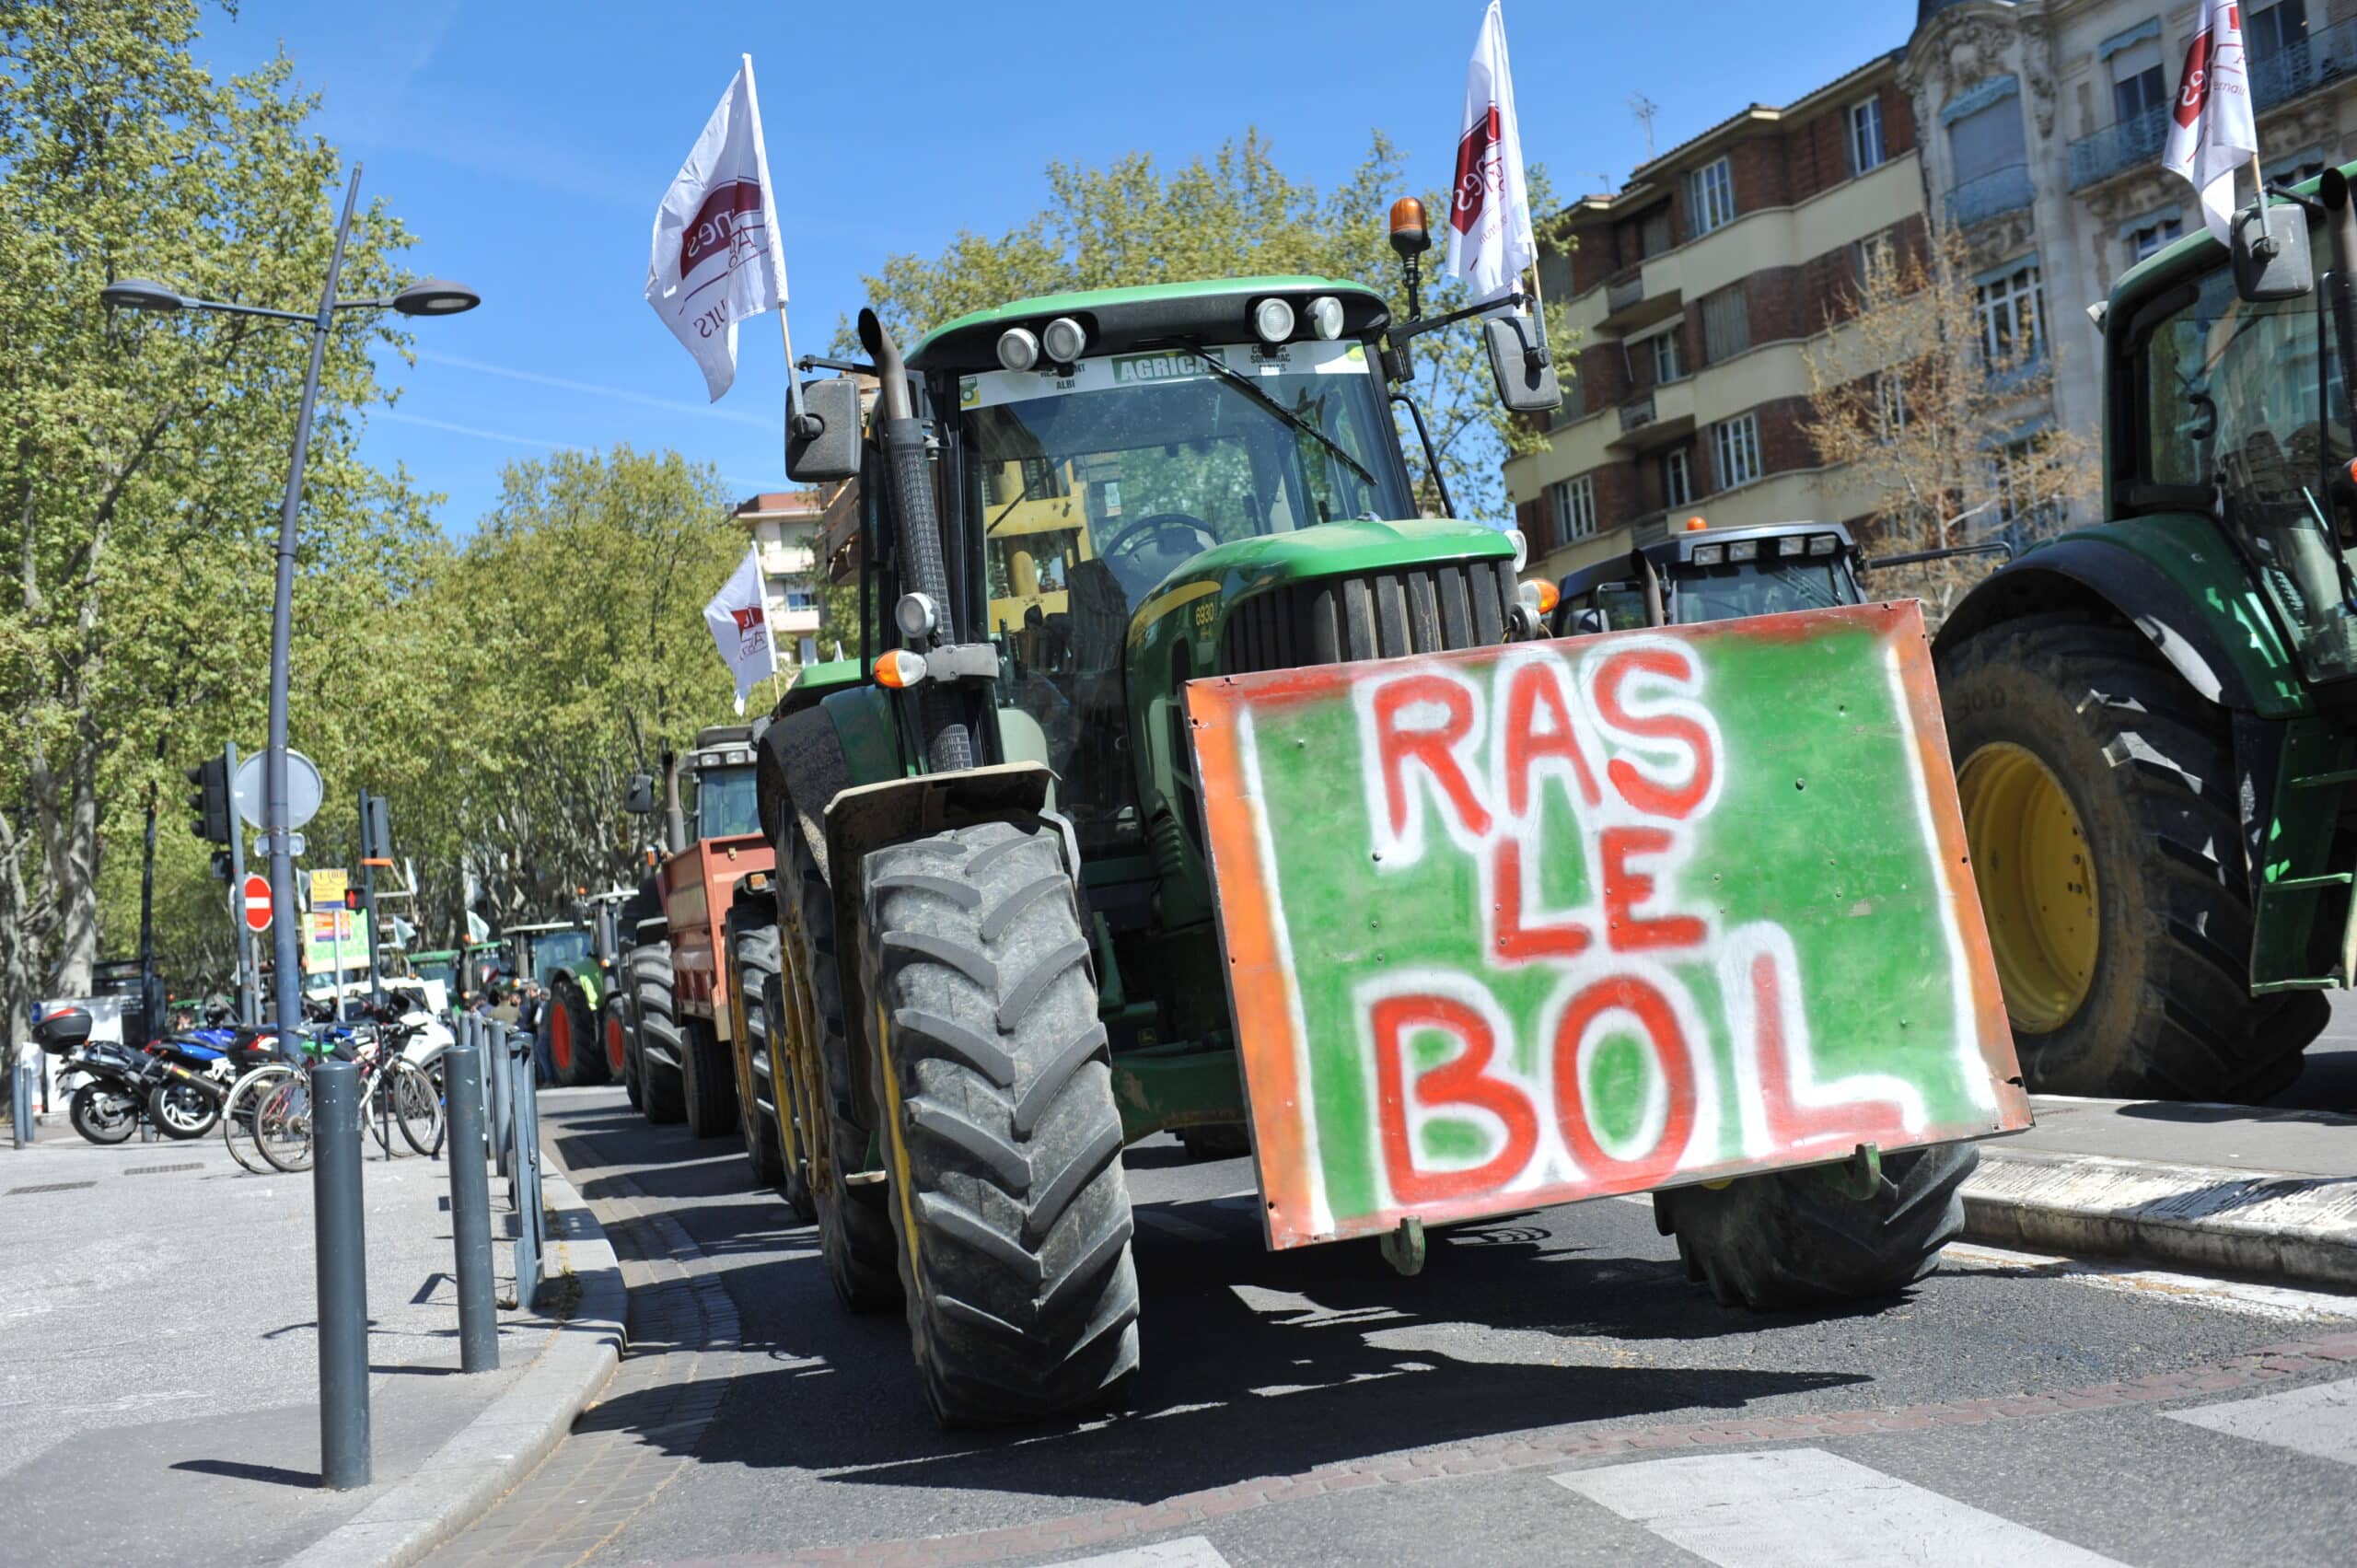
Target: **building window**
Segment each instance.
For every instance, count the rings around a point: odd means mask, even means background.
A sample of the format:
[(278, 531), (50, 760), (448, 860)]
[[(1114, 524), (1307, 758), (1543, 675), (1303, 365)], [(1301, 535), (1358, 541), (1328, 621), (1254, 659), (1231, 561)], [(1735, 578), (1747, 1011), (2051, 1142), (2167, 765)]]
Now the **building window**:
[(1948, 128), (1956, 180), (1959, 187), (2026, 164), (2026, 155), (2019, 96), (2009, 94), (1984, 108), (1957, 118)]
[(1698, 238), (1734, 220), (1736, 215), (1729, 159), (1723, 157), (1685, 176), (1689, 233)]
[(1550, 503), (1554, 519), (1558, 545), (1594, 535), (1597, 531), (1593, 475), (1582, 475), (1550, 485)]
[(2034, 359), (2040, 354), (2039, 319), (2042, 315), (2038, 267), (2028, 263), (1980, 285), (1976, 291), (1984, 353), (1991, 364), (2001, 365)]
[(2181, 237), (2183, 225), (2178, 217), (2172, 216), (2157, 219), (2131, 229), (2127, 237), (2131, 262), (2140, 261), (2154, 254), (2165, 246)]
[(1875, 375), (1874, 378), (1877, 438), (1886, 445), (1904, 432), (1908, 420), (1902, 376), (1897, 371), (1886, 370)]
[(2038, 471), (2040, 465), (2034, 440), (2023, 440), (2005, 445), (1993, 455), (1991, 478), (1996, 494), (1998, 526), (2008, 528), (2027, 522), (2032, 536), (2048, 531), (2060, 521), (2060, 508), (2052, 498), (2039, 499)]
[(1736, 284), (1705, 296), (1701, 303), (1704, 364), (1717, 364), (1747, 351), (1750, 345), (1747, 302), (1742, 285)]
[(1724, 491), (1751, 482), (1762, 476), (1757, 415), (1749, 412), (1712, 426), (1714, 466), (1718, 489)]
[(1855, 104), (1848, 111), (1848, 142), (1852, 173), (1860, 175), (1886, 162), (1880, 100), (1875, 97)]
[(1661, 466), (1665, 508), (1683, 507), (1692, 501), (1692, 492), (1688, 453), (1684, 447), (1666, 451), (1661, 459)]
[(2291, 49), (2306, 41), (2307, 34), (2304, 0), (2282, 0), (2276, 5), (2250, 11), (2244, 35), (2247, 52), (2252, 64), (2264, 63)]
[(2126, 123), (2163, 112), (2168, 98), (2159, 41), (2154, 38), (2114, 53), (2110, 61), (2116, 122)]
[(1890, 232), (1883, 231), (1854, 241), (1850, 248), (1850, 261), (1853, 284), (1860, 293), (1865, 293), (1872, 287), (1876, 277), (1889, 273), (1896, 264), (1896, 252)]
[(1671, 249), (1675, 241), (1672, 225), (1672, 210), (1669, 203), (1665, 202), (1639, 218), (1639, 245), (1641, 257), (1648, 258)]
[(1682, 378), (1685, 373), (1679, 344), (1678, 329), (1674, 326), (1647, 340), (1655, 384), (1666, 384)]

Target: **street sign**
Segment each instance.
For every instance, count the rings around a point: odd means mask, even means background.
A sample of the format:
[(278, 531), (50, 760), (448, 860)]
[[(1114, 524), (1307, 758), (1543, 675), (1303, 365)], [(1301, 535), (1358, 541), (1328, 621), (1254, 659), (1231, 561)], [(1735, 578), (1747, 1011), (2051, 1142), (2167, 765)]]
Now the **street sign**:
[(1863, 1143), (1885, 1151), (2026, 1128), (2030, 1118), (1973, 881), (1918, 607), (1911, 601), (1194, 680), (1186, 687), (1269, 1238), (1275, 1248), (1390, 1230), (1411, 1215), (1429, 1225), (1840, 1159)]
[(309, 871), (309, 894), (311, 905), (314, 911), (345, 903), (349, 884), (348, 872), (343, 868), (324, 868)]
[(273, 920), (273, 903), (270, 884), (266, 877), (258, 873), (246, 875), (241, 887), (243, 918), (248, 928), (256, 933), (269, 930)]
[[(321, 778), (314, 763), (301, 752), (288, 750), (288, 829), (304, 827), (316, 814), (324, 797)], [(244, 759), (238, 771), (234, 791), (238, 814), (249, 825), (262, 829), (265, 791), (264, 768), (267, 753), (258, 752)]]

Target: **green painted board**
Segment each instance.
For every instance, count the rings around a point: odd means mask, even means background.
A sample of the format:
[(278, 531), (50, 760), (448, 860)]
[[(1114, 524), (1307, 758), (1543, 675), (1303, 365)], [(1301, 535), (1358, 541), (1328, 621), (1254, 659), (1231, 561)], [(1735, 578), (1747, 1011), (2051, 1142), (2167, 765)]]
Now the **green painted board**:
[(1455, 1221), (1841, 1158), (1864, 1142), (1889, 1149), (2021, 1130), (2031, 1123), (1969, 867), (1920, 611), (1911, 601), (1192, 681), (1188, 695), (1270, 1245), (1281, 1248), (1390, 1229), (1407, 1216)]

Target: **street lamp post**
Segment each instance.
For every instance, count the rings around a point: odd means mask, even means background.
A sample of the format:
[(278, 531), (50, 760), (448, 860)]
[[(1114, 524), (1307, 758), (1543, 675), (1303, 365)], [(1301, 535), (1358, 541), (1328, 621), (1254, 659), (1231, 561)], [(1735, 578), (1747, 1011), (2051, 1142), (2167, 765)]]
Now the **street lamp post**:
[[(298, 1051), (302, 1028), (299, 936), (296, 929), (289, 822), (288, 731), (292, 601), (306, 459), (328, 338), (338, 311), (391, 309), (409, 316), (456, 314), (480, 304), (479, 296), (462, 285), (435, 279), (412, 285), (389, 297), (338, 299), (336, 294), (362, 172), (356, 164), (350, 176), (323, 290), (315, 315), (188, 297), (148, 279), (122, 279), (101, 291), (108, 307), (168, 311), (190, 308), (308, 323), (311, 331), (310, 354), (297, 413), (277, 544), (263, 824), (269, 857), (274, 937), (274, 1010), (282, 1051)], [(314, 1072), (315, 1208), (322, 1434), (322, 1481), (330, 1490), (364, 1486), (370, 1479), (365, 1258), (357, 1126), (350, 1064), (326, 1062)]]

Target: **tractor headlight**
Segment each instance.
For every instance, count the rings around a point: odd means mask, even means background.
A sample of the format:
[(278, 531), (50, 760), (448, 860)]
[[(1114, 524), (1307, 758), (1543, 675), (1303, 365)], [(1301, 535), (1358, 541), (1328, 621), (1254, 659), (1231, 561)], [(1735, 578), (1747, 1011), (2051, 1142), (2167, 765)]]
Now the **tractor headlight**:
[(1057, 365), (1071, 365), (1079, 359), (1086, 346), (1086, 331), (1077, 320), (1069, 317), (1059, 317), (1048, 323), (1040, 335), (1041, 345), (1050, 360)]
[(920, 592), (911, 592), (902, 596), (896, 603), (894, 612), (896, 625), (905, 638), (912, 642), (922, 641), (932, 633), (938, 624), (937, 608), (930, 597)]
[(1504, 537), (1512, 544), (1515, 573), (1519, 574), (1527, 563), (1527, 540), (1519, 528), (1510, 528), (1504, 530)]
[(1694, 549), (1691, 559), (1696, 565), (1717, 565), (1723, 563), (1725, 552), (1725, 546), (1714, 545), (1699, 546)]
[(1736, 563), (1749, 562), (1757, 559), (1759, 552), (1759, 540), (1753, 540), (1731, 542), (1727, 547), (1727, 557), (1730, 562)]
[(1000, 362), (1006, 370), (1018, 372), (1031, 369), (1039, 361), (1040, 344), (1037, 336), (1025, 328), (1014, 327), (1003, 332), (997, 342), (997, 354)]
[(1331, 296), (1319, 296), (1310, 301), (1307, 311), (1312, 332), (1319, 340), (1330, 341), (1341, 337), (1343, 326), (1343, 308), (1338, 297)]
[(1275, 344), (1290, 339), (1295, 330), (1296, 319), (1292, 306), (1283, 298), (1271, 297), (1261, 300), (1253, 309), (1253, 323), (1256, 333), (1265, 343)]
[(1808, 551), (1809, 556), (1830, 556), (1836, 552), (1837, 538), (1830, 534), (1822, 534), (1810, 537)]

